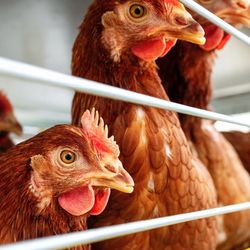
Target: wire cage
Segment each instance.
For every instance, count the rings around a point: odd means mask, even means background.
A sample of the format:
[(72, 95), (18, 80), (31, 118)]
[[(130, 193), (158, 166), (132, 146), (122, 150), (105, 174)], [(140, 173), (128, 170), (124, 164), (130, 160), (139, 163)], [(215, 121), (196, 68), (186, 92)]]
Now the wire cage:
[[(233, 117), (217, 113), (199, 109), (163, 100), (114, 87), (109, 86), (99, 83), (41, 68), (4, 58), (0, 58), (0, 75), (6, 76), (21, 80), (24, 80), (33, 84), (43, 84), (86, 93), (131, 103), (149, 106), (157, 108), (166, 109), (185, 114), (212, 120), (230, 123), (250, 128), (250, 123), (241, 121)], [(71, 233), (66, 235), (60, 235), (10, 244), (0, 246), (0, 250), (23, 250), (58, 249), (70, 247), (83, 244), (88, 244), (113, 238), (144, 231), (172, 225), (189, 221), (246, 210), (250, 208), (250, 202), (238, 204), (233, 204), (229, 206), (222, 207), (189, 213), (142, 221), (89, 230), (82, 232)], [(237, 38), (249, 46), (250, 44), (250, 38), (205, 9), (198, 4), (191, 0), (180, 0), (184, 5), (201, 15)], [(36, 129), (33, 133), (38, 133)]]

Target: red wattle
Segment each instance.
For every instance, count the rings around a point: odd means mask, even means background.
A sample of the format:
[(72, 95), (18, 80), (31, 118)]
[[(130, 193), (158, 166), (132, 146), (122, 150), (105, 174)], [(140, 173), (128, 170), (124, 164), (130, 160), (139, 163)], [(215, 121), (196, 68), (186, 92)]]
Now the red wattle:
[(175, 43), (176, 45), (177, 40), (171, 40), (167, 42), (166, 45), (165, 51), (163, 53), (160, 57), (164, 57), (172, 48), (174, 45), (175, 47)]
[(92, 215), (98, 215), (102, 213), (106, 207), (107, 204), (110, 196), (111, 191), (108, 187), (108, 189), (104, 189), (97, 191), (96, 195), (95, 196), (95, 203), (93, 207), (89, 213)]
[(217, 50), (222, 50), (231, 38), (232, 36), (229, 34), (225, 33), (224, 37), (221, 42), (217, 47)]
[(168, 41), (167, 44), (163, 36), (158, 38), (155, 38), (150, 40), (144, 41), (139, 43), (132, 48), (132, 53), (138, 57), (146, 61), (153, 61), (160, 57), (161, 57), (167, 54), (168, 51), (175, 45), (176, 41)]
[(211, 24), (204, 27), (205, 32), (206, 44), (199, 46), (203, 49), (207, 51), (215, 50), (216, 49), (220, 50), (224, 48), (228, 41), (230, 40), (231, 36), (223, 31), (222, 29), (212, 24)]
[(80, 216), (85, 214), (90, 211), (93, 207), (95, 202), (95, 196), (93, 188), (90, 186), (83, 186), (62, 194), (59, 196), (58, 201), (61, 207), (69, 213), (75, 216)]
[(205, 32), (206, 44), (199, 46), (203, 49), (207, 51), (210, 51), (216, 49), (217, 47), (221, 42), (224, 36), (224, 31), (218, 27), (214, 25), (208, 25), (204, 27)]
[(108, 202), (111, 193), (110, 188), (103, 189), (99, 189), (96, 193), (96, 195), (92, 187), (93, 186), (82, 186), (84, 187), (79, 187), (68, 192), (61, 194), (58, 198), (59, 205), (66, 211), (72, 215), (75, 216), (80, 216), (88, 213), (92, 215), (98, 215), (103, 212)]

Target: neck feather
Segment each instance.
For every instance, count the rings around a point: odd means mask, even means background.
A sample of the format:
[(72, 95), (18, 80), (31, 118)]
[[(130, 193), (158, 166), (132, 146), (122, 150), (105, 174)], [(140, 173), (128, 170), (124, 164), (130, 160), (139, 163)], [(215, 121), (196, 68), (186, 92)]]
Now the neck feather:
[[(201, 49), (196, 45), (184, 42), (178, 42), (176, 46), (170, 52), (168, 56), (157, 61), (160, 69), (160, 75), (165, 89), (169, 96), (171, 101), (202, 109), (208, 110), (211, 101), (212, 93), (212, 84), (211, 79), (215, 56), (215, 52), (207, 52)], [(200, 126), (201, 119), (194, 117), (180, 114), (179, 116), (183, 129), (188, 137), (191, 129)]]
[(161, 81), (158, 75), (158, 69), (154, 61), (150, 62), (145, 62), (132, 55), (129, 49), (125, 53), (121, 55), (119, 62), (114, 62), (109, 52), (102, 43), (102, 28), (101, 24), (91, 26), (92, 21), (88, 15), (80, 28), (80, 32), (76, 40), (73, 48), (72, 67), (72, 71), (73, 75), (100, 82), (125, 89), (153, 96), (164, 99), (168, 98), (167, 97), (161, 83)]
[(157, 62), (160, 68), (160, 77), (162, 78), (164, 87), (169, 95), (170, 99), (175, 102), (177, 102), (191, 106), (199, 108), (207, 109), (210, 103), (211, 99), (212, 91), (211, 81), (212, 69), (214, 64), (215, 52), (207, 52), (201, 49), (197, 46), (189, 43), (183, 42), (179, 42), (172, 50), (167, 57), (161, 59)]

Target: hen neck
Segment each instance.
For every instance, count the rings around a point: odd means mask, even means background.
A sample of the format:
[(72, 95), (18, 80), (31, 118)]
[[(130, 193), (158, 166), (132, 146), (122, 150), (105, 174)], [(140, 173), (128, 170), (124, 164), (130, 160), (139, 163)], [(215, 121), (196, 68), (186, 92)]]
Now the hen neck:
[(158, 75), (157, 68), (155, 62), (144, 62), (133, 56), (129, 50), (123, 55), (121, 57), (119, 62), (115, 62), (111, 60), (108, 51), (105, 50), (99, 39), (96, 39), (100, 42), (92, 45), (86, 41), (85, 46), (81, 46), (81, 40), (83, 35), (80, 34), (73, 49), (72, 68), (72, 74), (76, 76), (81, 77), (103, 83), (113, 86), (140, 93), (164, 99), (168, 98), (167, 97)]
[[(201, 49), (197, 46), (186, 42), (178, 42), (166, 58), (161, 59), (157, 62), (160, 68), (160, 76), (163, 82), (164, 87), (169, 95), (171, 101), (202, 109), (208, 110), (211, 101), (212, 93), (212, 86), (211, 77), (215, 56), (215, 52), (207, 52)], [(184, 129), (195, 126), (199, 126), (201, 119), (190, 116), (180, 115), (181, 122)]]
[(161, 59), (158, 62), (160, 69), (160, 75), (163, 80), (164, 86), (171, 100), (177, 102), (203, 109), (208, 109), (211, 100), (212, 88), (211, 78), (212, 70), (214, 64), (215, 52), (207, 52), (201, 49), (197, 46), (189, 43), (183, 42), (179, 42), (176, 47), (172, 50), (167, 58)]

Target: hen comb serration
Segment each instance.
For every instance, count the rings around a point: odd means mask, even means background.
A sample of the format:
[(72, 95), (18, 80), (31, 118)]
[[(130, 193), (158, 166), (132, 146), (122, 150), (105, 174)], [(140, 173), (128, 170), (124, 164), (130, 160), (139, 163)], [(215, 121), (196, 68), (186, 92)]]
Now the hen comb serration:
[(12, 111), (13, 109), (11, 104), (7, 97), (2, 90), (1, 92), (0, 90), (0, 109), (3, 113), (3, 111), (8, 112)]
[(115, 158), (119, 156), (120, 152), (119, 148), (114, 139), (114, 136), (108, 137), (108, 126), (106, 125), (105, 124), (103, 120), (99, 115), (98, 111), (97, 110), (96, 112), (94, 107), (91, 112), (88, 110), (84, 113), (81, 119), (82, 129), (83, 127), (84, 132), (90, 139), (101, 157), (108, 153), (109, 154), (114, 154)]
[(177, 0), (165, 0), (166, 5), (167, 4), (170, 4), (174, 6), (182, 6), (182, 4)]
[(179, 5), (179, 1), (177, 0), (165, 0), (165, 2), (169, 3), (175, 6), (178, 5)]

